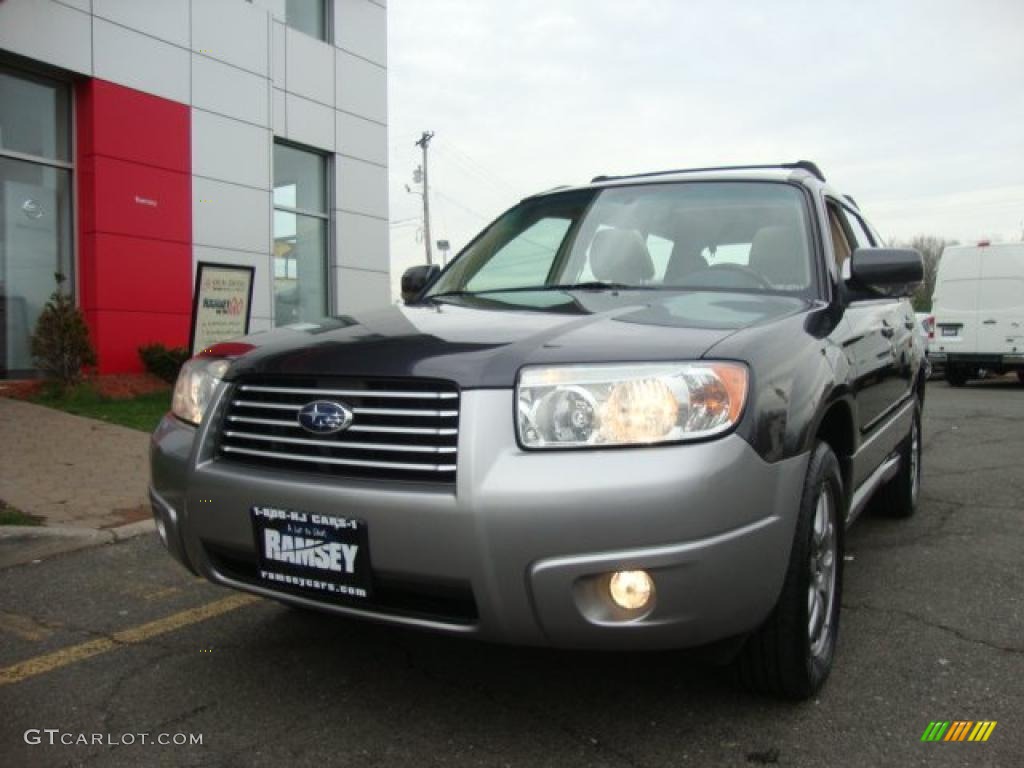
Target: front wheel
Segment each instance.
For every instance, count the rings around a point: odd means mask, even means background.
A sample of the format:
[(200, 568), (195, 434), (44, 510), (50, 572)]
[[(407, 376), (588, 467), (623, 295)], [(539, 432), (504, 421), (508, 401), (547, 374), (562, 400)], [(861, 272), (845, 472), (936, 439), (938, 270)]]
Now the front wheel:
[(795, 699), (809, 698), (822, 686), (831, 670), (839, 627), (843, 558), (843, 529), (846, 505), (839, 462), (827, 443), (817, 442), (811, 456), (806, 477), (785, 580), (777, 604), (764, 624), (749, 637), (735, 662), (738, 678), (747, 688), (763, 693)]

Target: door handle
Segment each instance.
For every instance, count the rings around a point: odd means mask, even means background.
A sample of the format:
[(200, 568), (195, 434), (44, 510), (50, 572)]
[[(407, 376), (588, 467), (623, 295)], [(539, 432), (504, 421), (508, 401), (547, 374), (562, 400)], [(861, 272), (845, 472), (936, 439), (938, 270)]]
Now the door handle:
[(984, 321), (983, 320), (983, 324), (988, 325), (992, 325), (996, 324), (997, 321), (994, 319), (988, 319)]
[(893, 338), (895, 332), (893, 328), (889, 327), (883, 327), (881, 330), (881, 334), (886, 338), (890, 339)]

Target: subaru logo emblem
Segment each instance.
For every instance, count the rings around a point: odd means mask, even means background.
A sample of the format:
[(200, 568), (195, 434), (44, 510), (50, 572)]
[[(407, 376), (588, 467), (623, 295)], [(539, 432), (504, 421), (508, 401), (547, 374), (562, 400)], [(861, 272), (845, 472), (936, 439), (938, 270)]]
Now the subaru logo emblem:
[(300, 425), (306, 430), (313, 433), (322, 435), (336, 433), (345, 429), (352, 423), (353, 413), (349, 408), (337, 402), (319, 400), (307, 404), (300, 410), (297, 417)]

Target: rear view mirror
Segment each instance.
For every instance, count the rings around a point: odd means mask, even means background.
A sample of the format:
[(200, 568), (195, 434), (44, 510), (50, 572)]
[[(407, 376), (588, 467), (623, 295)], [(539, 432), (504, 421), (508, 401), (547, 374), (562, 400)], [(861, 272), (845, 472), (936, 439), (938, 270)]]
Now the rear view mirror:
[(868, 288), (885, 296), (909, 296), (917, 287), (924, 278), (923, 260), (920, 253), (912, 249), (878, 248), (857, 248), (850, 257), (850, 282), (861, 288)]
[(423, 290), (436, 276), (441, 271), (437, 265), (418, 265), (405, 270), (401, 279), (401, 295), (404, 302), (409, 303), (415, 300)]

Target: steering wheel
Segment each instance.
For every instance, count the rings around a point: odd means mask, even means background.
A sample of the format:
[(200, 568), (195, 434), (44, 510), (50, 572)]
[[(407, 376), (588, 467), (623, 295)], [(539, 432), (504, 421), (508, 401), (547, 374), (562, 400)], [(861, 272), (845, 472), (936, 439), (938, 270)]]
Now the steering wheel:
[(763, 289), (771, 290), (775, 288), (761, 273), (747, 266), (733, 263), (721, 263), (708, 266), (709, 271), (715, 270), (728, 272), (739, 275), (755, 283)]

